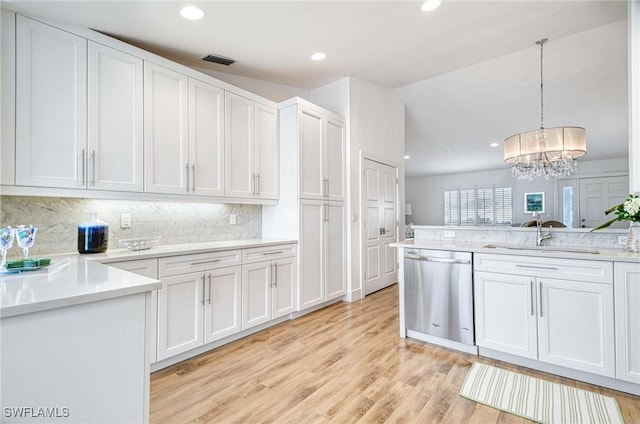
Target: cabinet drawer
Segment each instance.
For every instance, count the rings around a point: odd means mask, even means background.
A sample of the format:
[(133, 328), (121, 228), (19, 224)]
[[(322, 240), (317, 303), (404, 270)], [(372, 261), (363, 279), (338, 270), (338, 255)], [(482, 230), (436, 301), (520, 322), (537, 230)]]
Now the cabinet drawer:
[(244, 249), (242, 252), (242, 263), (245, 264), (259, 262), (267, 260), (273, 260), (295, 256), (296, 254), (296, 244), (288, 244), (286, 245), (280, 245), (256, 248), (248, 249)]
[(175, 275), (191, 272), (202, 271), (241, 264), (241, 250), (227, 250), (222, 251), (198, 254), (168, 257), (159, 259), (158, 270), (159, 277)]
[(143, 260), (121, 261), (123, 262), (108, 263), (107, 265), (141, 275), (156, 279), (158, 278), (158, 270), (157, 259), (141, 259)]
[(549, 277), (559, 279), (612, 284), (613, 280), (613, 262), (573, 259), (562, 259), (511, 255), (489, 254), (475, 254), (474, 259), (474, 270), (539, 277)]

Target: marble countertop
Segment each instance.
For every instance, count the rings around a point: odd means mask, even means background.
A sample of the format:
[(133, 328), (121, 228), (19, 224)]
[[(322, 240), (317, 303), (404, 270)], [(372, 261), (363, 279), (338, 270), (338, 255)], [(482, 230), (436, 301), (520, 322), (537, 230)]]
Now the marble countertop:
[[(607, 261), (629, 262), (640, 263), (640, 253), (629, 252), (623, 249), (611, 249), (594, 247), (599, 253), (595, 254), (578, 252), (562, 251), (563, 246), (553, 246), (554, 250), (544, 250), (544, 246), (540, 249), (535, 249), (535, 246), (526, 246), (526, 249), (489, 248), (484, 246), (492, 243), (484, 241), (480, 242), (449, 241), (433, 240), (410, 239), (401, 242), (389, 244), (392, 247), (442, 250), (472, 252), (473, 253), (488, 253), (512, 255), (527, 256), (548, 257), (572, 259), (581, 259)], [(567, 246), (568, 250), (572, 249), (572, 246)]]
[(108, 266), (109, 263), (224, 250), (252, 248), (297, 243), (297, 240), (250, 239), (173, 245), (160, 245), (147, 250), (131, 251), (124, 249), (111, 249), (104, 253), (80, 255), (74, 252), (66, 255), (53, 255), (51, 266), (45, 269), (14, 274), (0, 275), (0, 317), (4, 318), (41, 311), (118, 297), (154, 290), (161, 288), (161, 283), (156, 280)]
[(4, 318), (47, 310), (135, 294), (158, 289), (162, 286), (159, 281), (115, 268), (104, 265), (95, 261), (89, 261), (80, 256), (76, 255), (68, 257), (54, 257), (48, 269), (26, 272), (19, 274), (0, 275), (0, 317)]
[(147, 259), (179, 255), (194, 254), (224, 250), (241, 249), (287, 244), (297, 244), (298, 240), (264, 239), (244, 239), (240, 240), (221, 241), (183, 244), (165, 245), (159, 245), (147, 250), (134, 251), (130, 251), (126, 249), (110, 249), (103, 253), (81, 255), (88, 260), (94, 260), (105, 264), (130, 260)]

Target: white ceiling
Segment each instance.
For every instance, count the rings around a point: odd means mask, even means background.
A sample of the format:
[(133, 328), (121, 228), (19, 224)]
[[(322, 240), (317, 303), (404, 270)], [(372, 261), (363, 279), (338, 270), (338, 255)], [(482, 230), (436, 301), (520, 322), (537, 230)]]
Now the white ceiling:
[[(576, 125), (588, 128), (588, 159), (626, 156), (626, 41), (625, 22), (627, 6), (625, 1), (513, 1), (446, 0), (438, 10), (427, 14), (419, 11), (421, 2), (411, 1), (228, 1), (13, 1), (3, 1), (1, 6), (29, 15), (99, 30), (191, 66), (311, 89), (350, 75), (393, 88), (407, 103), (406, 152), (413, 156), (406, 164), (407, 175), (453, 172), (459, 169), (488, 169), (503, 166), (501, 152), (483, 147), (517, 132), (538, 127), (538, 53), (533, 42), (544, 37), (551, 39), (545, 50), (546, 125)], [(207, 13), (202, 21), (185, 21), (177, 13), (186, 4), (196, 4)], [(211, 52), (238, 60), (230, 67), (202, 62), (198, 58)], [(324, 62), (312, 62), (308, 57), (315, 51), (325, 51), (328, 56)]]

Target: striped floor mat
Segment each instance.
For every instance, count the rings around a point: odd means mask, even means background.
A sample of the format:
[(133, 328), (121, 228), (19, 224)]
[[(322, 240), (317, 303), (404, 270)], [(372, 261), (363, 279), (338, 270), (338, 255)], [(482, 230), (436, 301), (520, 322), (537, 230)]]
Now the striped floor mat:
[(495, 408), (541, 423), (565, 424), (576, 423), (584, 424), (591, 423), (623, 423), (617, 401), (613, 398), (568, 386), (543, 380), (479, 363), (474, 363), (465, 380), (460, 391), (460, 395), (485, 405)]

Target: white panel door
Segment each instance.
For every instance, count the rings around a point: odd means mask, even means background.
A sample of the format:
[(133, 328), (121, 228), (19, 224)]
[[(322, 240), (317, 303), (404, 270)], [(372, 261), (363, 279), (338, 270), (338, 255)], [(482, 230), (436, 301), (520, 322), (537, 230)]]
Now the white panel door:
[(89, 41), (88, 52), (88, 187), (96, 189), (143, 192), (143, 60), (111, 48)]
[(613, 285), (549, 279), (538, 279), (539, 300), (538, 307), (538, 332), (539, 360), (545, 362), (610, 377), (615, 377), (615, 353), (613, 295)]
[(327, 187), (325, 189), (326, 196), (329, 200), (342, 201), (346, 200), (346, 130), (343, 122), (330, 118), (326, 120), (326, 133), (324, 153), (324, 158), (325, 178)]
[(538, 359), (537, 338), (537, 328), (535, 279), (533, 277), (483, 272), (475, 272), (474, 276), (476, 344), (479, 346), (533, 359)]
[(205, 288), (204, 323), (204, 343), (208, 343), (236, 333), (242, 330), (241, 315), (241, 287), (242, 271), (240, 266), (236, 266), (217, 269), (206, 272)]
[(256, 192), (260, 198), (267, 199), (279, 199), (279, 153), (278, 130), (278, 113), (276, 109), (257, 103), (255, 105), (255, 121), (256, 173), (257, 185)]
[(324, 223), (325, 203), (311, 200), (300, 200), (300, 246), (299, 253), (300, 257), (299, 304), (299, 311), (321, 303), (325, 300), (325, 274)]
[(162, 278), (163, 287), (158, 291), (158, 361), (203, 345), (203, 311), (204, 295), (203, 291), (204, 281), (204, 273), (200, 272)]
[(299, 186), (300, 188), (299, 197), (306, 199), (323, 199), (326, 188), (326, 183), (324, 179), (323, 159), (324, 151), (324, 121), (321, 115), (301, 107), (299, 113)]
[[(604, 216), (604, 211), (614, 205), (622, 203), (628, 195), (629, 191), (629, 179), (627, 175), (620, 177), (607, 177), (585, 178), (579, 179), (580, 199), (580, 228), (592, 228), (599, 225), (608, 219), (612, 219)], [(611, 225), (614, 228), (626, 228), (625, 222), (617, 222)]]
[(86, 184), (87, 145), (86, 132), (87, 72), (87, 43), (85, 39), (18, 15), (16, 25), (16, 184), (22, 185), (70, 188), (84, 188)]
[(342, 202), (325, 202), (325, 213), (325, 254), (326, 260), (324, 263), (326, 279), (325, 283), (326, 291), (326, 300), (330, 300), (342, 296), (346, 293), (347, 282), (346, 263), (346, 205)]
[(272, 295), (271, 290), (272, 280), (271, 276), (272, 270), (272, 266), (271, 261), (242, 265), (242, 329), (244, 330), (271, 320), (271, 300)]
[(614, 266), (615, 319), (616, 335), (616, 378), (634, 383), (640, 384), (640, 264), (616, 262)]
[(286, 315), (295, 311), (296, 307), (296, 257), (281, 259), (272, 262), (273, 267), (272, 296), (272, 318), (274, 319)]
[(189, 187), (192, 194), (211, 196), (224, 196), (224, 179), (225, 175), (224, 152), (224, 90), (206, 83), (189, 78), (189, 160), (190, 174)]
[(225, 165), (226, 175), (225, 179), (226, 189), (226, 196), (232, 197), (253, 198), (257, 186), (255, 170), (254, 102), (241, 96), (226, 91), (225, 96)]
[(189, 164), (188, 159), (188, 78), (184, 75), (149, 62), (144, 62), (144, 120), (145, 192), (183, 194), (188, 193)]
[(364, 164), (363, 186), (362, 195), (363, 208), (365, 212), (364, 221), (364, 252), (365, 268), (364, 291), (365, 295), (372, 293), (397, 282), (397, 262), (395, 249), (390, 247), (391, 243), (397, 241), (397, 191), (396, 168), (377, 162), (365, 159)]

